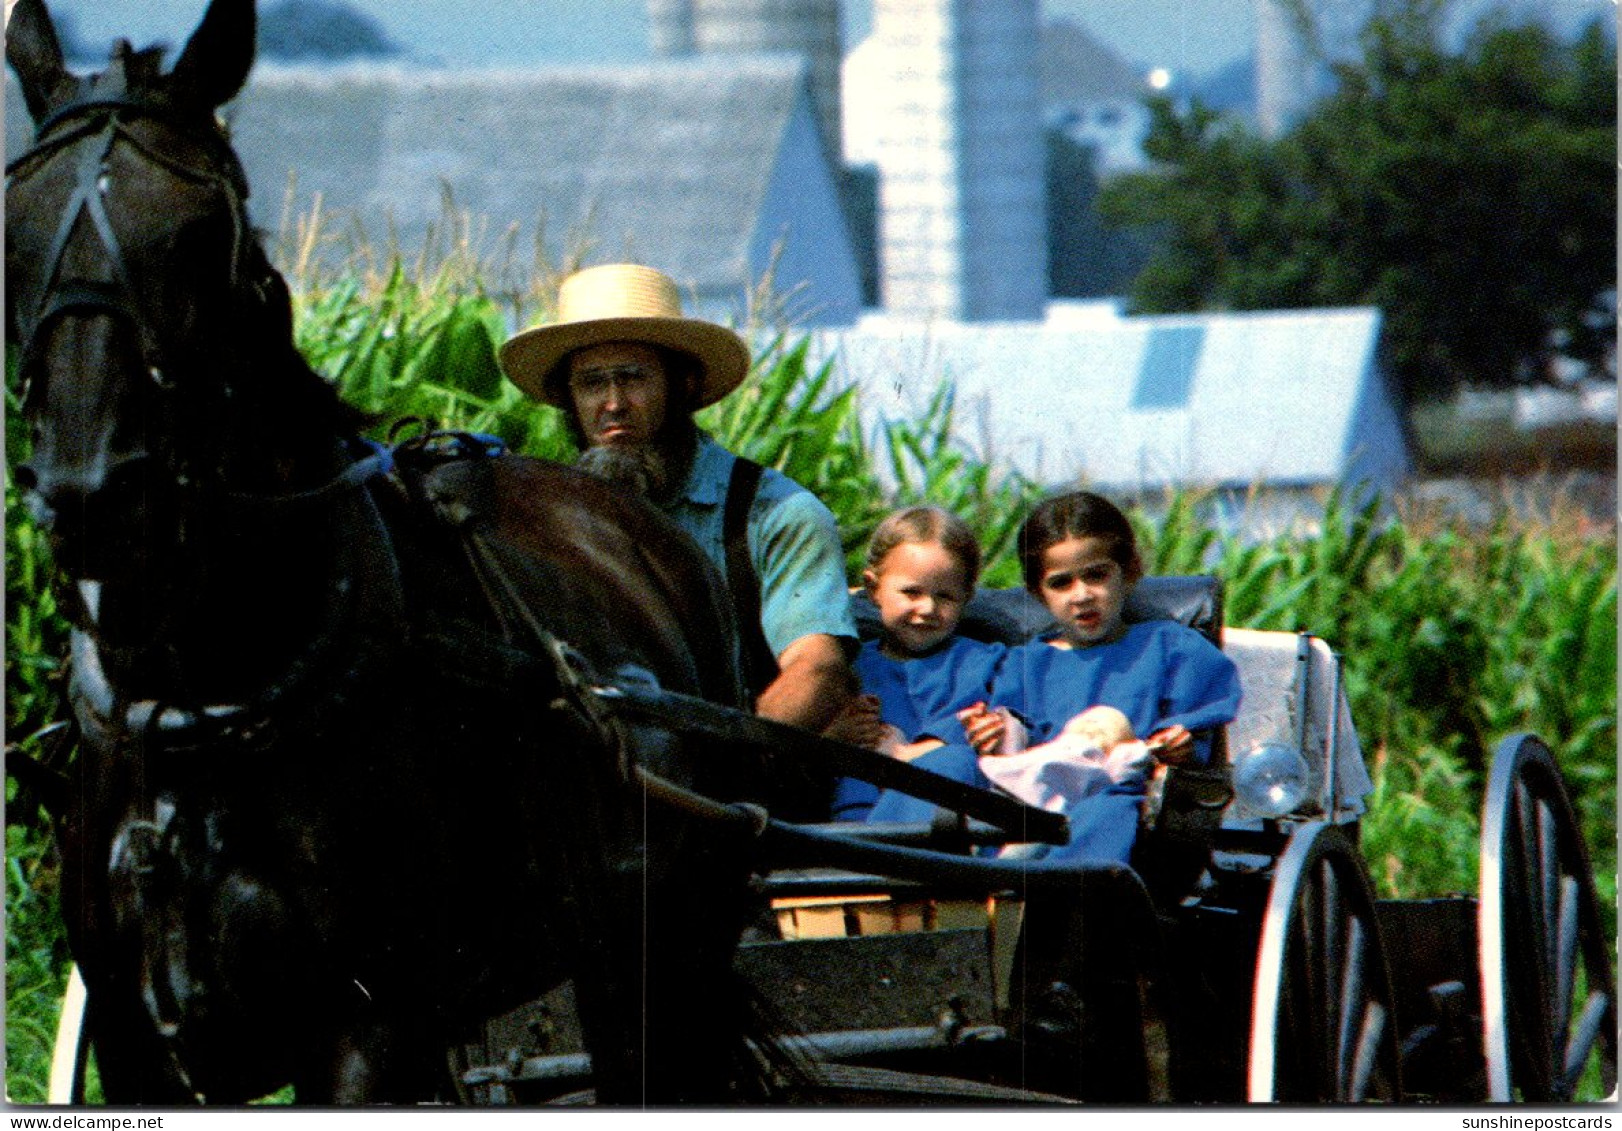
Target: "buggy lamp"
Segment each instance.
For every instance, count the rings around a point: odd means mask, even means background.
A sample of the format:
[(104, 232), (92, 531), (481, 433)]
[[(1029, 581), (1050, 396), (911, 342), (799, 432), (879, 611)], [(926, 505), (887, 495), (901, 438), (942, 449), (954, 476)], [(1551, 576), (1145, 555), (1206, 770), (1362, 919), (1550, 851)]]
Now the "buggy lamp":
[(1280, 817), (1296, 809), (1306, 797), (1308, 785), (1308, 769), (1302, 756), (1291, 747), (1278, 743), (1260, 743), (1238, 762), (1233, 779), (1234, 788), (1241, 805), (1254, 815), (1269, 819)]

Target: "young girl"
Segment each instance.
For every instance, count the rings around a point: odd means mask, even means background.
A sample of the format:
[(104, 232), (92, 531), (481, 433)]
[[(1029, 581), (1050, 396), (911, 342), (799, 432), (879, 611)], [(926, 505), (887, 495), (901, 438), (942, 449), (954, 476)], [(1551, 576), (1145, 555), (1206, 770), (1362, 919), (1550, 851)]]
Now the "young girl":
[[(917, 763), (961, 780), (990, 784), (982, 765), (996, 774), (995, 761), (1007, 744), (1008, 718), (995, 708), (1007, 708), (1022, 720), (1033, 744), (1052, 743), (1081, 712), (1103, 705), (1121, 712), (1132, 736), (1146, 736), (1147, 753), (1169, 764), (1209, 759), (1210, 742), (1191, 733), (1231, 722), (1238, 709), (1240, 689), (1235, 665), (1198, 632), (1170, 621), (1123, 622), (1125, 599), (1144, 571), (1129, 521), (1113, 504), (1093, 493), (1080, 490), (1039, 503), (1020, 531), (1020, 549), (1025, 585), (1052, 613), (1059, 627), (1047, 636), (1009, 650), (996, 674), (988, 701), (962, 712), (962, 737), (984, 760), (970, 772), (958, 746), (948, 745)], [(1046, 854), (1048, 858), (1083, 857), (1129, 861), (1147, 776), (1144, 760), (1072, 758), (1072, 777), (1057, 804), (1071, 819), (1071, 842)], [(914, 819), (916, 814), (891, 808), (893, 793), (882, 799), (871, 819)]]
[[(893, 513), (881, 522), (871, 539), (862, 584), (880, 613), (881, 637), (864, 644), (854, 665), (864, 693), (826, 732), (830, 736), (910, 760), (942, 744), (934, 732), (960, 733), (956, 712), (987, 698), (992, 672), (1006, 648), (953, 635), (965, 605), (974, 591), (980, 565), (980, 550), (972, 533), (960, 519), (937, 507), (915, 506)], [(837, 783), (833, 811), (835, 820), (861, 820), (880, 792), (872, 785), (849, 777)]]

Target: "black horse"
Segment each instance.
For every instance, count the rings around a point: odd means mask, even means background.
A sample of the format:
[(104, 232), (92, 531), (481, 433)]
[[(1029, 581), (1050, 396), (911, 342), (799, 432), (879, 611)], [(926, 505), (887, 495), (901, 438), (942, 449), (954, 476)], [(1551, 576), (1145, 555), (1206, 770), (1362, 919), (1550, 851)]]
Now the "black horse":
[(14, 472), (51, 537), (74, 627), (71, 701), (83, 736), (59, 824), (68, 937), (89, 989), (89, 1023), (110, 1102), (239, 1102), (292, 1082), (303, 1102), (407, 1101), (445, 1095), (444, 1051), (461, 1027), (573, 977), (600, 1102), (723, 1102), (764, 1097), (769, 1072), (730, 966), (744, 910), (746, 863), (729, 829), (646, 803), (635, 763), (714, 796), (743, 769), (696, 753), (674, 733), (600, 719), (570, 687), (593, 672), (737, 704), (731, 624), (706, 561), (662, 515), (564, 467), (519, 459), (437, 458), (432, 444), (391, 472), (387, 453), (355, 438), (359, 422), (292, 348), (290, 297), (247, 222), (243, 173), (213, 113), (242, 87), (254, 58), (252, 0), (215, 0), (169, 73), (156, 52), (118, 44), (105, 71), (85, 80), (68, 73), (43, 0), (18, 0), (6, 47), (37, 129), (36, 144), (10, 168), (6, 200), (7, 341), (18, 347), (33, 458)]

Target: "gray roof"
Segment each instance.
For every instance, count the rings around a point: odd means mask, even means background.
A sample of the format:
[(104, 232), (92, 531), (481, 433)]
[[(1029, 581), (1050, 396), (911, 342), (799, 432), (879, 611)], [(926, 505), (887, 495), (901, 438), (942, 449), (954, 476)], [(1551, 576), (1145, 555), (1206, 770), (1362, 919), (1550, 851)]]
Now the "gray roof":
[(734, 286), (747, 277), (751, 239), (798, 100), (807, 99), (803, 62), (794, 57), (677, 60), (632, 66), (555, 66), (517, 70), (462, 72), (372, 65), (323, 70), (261, 67), (232, 111), (233, 134), (256, 191), (255, 218), (272, 229), (279, 221), (290, 170), (297, 170), (296, 207), (303, 212), (319, 191), (325, 213), (354, 213), (376, 239), (391, 221), (408, 253), (443, 216), (443, 189), (449, 187), (457, 210), (521, 228), (520, 253), (527, 254), (538, 225), (543, 228), (553, 262), (588, 238), (595, 253), (587, 261), (645, 257), (695, 289)]
[(1134, 99), (1142, 96), (1146, 88), (1145, 76), (1131, 64), (1085, 29), (1070, 20), (1062, 18), (1048, 21), (1041, 27), (1038, 66), (1044, 106), (1110, 99)]

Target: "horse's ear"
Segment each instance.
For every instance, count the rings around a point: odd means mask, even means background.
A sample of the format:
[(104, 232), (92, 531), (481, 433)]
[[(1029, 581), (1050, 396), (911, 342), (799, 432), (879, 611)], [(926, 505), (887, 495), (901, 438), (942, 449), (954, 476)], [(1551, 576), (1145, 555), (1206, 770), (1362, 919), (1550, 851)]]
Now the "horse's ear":
[(43, 0), (17, 0), (6, 26), (6, 58), (17, 74), (26, 105), (33, 120), (37, 122), (48, 112), (70, 78), (64, 64), (62, 50), (51, 18)]
[(254, 0), (212, 0), (200, 25), (187, 44), (171, 74), (171, 81), (176, 99), (212, 110), (232, 98), (243, 86), (254, 61), (256, 28)]

